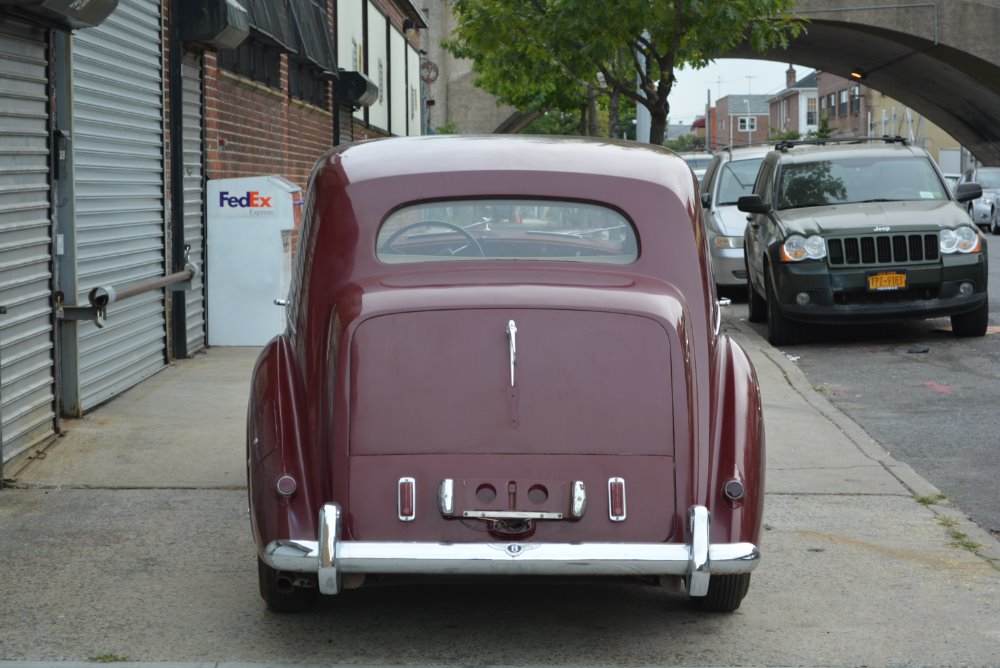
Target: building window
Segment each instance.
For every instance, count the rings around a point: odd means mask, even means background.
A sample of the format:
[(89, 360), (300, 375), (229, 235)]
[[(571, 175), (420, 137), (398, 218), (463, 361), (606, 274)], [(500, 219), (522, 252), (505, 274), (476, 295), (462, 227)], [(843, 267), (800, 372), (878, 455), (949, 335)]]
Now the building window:
[(289, 93), (290, 97), (309, 103), (324, 109), (328, 109), (327, 83), (323, 73), (317, 68), (307, 63), (297, 62), (290, 60), (288, 65), (289, 85)]
[(827, 98), (827, 104), (830, 116), (836, 116), (836, 97), (834, 93), (830, 93)]
[(251, 36), (246, 39), (236, 49), (219, 49), (218, 54), (218, 62), (220, 68), (255, 81), (276, 90), (280, 90), (280, 60), (281, 50), (266, 44)]
[(756, 131), (757, 127), (757, 118), (753, 116), (743, 116), (738, 118), (738, 130), (745, 132), (747, 131), (752, 132)]
[(379, 104), (383, 104), (384, 76), (384, 67), (382, 59), (380, 57), (377, 62), (377, 75), (378, 97)]
[(806, 123), (808, 125), (817, 125), (818, 120), (817, 109), (817, 98), (808, 98), (807, 102)]
[(848, 112), (848, 90), (843, 88), (839, 93), (838, 116), (846, 116)]
[(850, 99), (851, 112), (854, 114), (860, 114), (860, 109), (861, 91), (859, 85), (854, 85), (851, 90), (851, 101)]

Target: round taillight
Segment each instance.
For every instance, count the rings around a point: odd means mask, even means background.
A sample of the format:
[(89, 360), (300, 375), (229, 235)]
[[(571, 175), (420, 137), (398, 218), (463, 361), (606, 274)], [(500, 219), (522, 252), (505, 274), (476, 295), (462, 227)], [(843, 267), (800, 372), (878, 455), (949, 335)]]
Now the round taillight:
[(740, 480), (734, 479), (725, 483), (723, 490), (725, 497), (731, 501), (739, 501), (743, 499), (746, 492), (744, 484)]
[(297, 483), (295, 479), (289, 475), (282, 475), (277, 481), (276, 486), (276, 490), (281, 496), (290, 497), (297, 490)]

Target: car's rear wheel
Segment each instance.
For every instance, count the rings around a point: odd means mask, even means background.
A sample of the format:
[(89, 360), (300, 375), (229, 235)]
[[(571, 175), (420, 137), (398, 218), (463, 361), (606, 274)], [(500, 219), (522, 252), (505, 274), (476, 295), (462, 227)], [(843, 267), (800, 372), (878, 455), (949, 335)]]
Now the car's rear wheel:
[(795, 344), (800, 340), (801, 328), (799, 323), (788, 318), (781, 311), (774, 288), (765, 269), (765, 285), (767, 293), (767, 325), (768, 339), (771, 344), (777, 346)]
[(991, 222), (990, 226), (990, 230), (993, 235), (1000, 235), (1000, 225), (998, 222), (997, 216), (994, 212)]
[(698, 609), (713, 612), (732, 612), (739, 608), (749, 588), (751, 573), (742, 574), (712, 575), (709, 580), (708, 594), (703, 597), (691, 597), (692, 604)]
[(258, 573), (260, 594), (270, 611), (278, 613), (293, 613), (307, 610), (314, 603), (318, 593), (317, 588), (307, 588), (295, 586), (290, 578), (269, 566), (258, 557)]
[(989, 308), (988, 302), (984, 302), (981, 306), (972, 311), (950, 316), (952, 330), (955, 336), (962, 337), (977, 337), (985, 335), (988, 327)]
[(748, 263), (746, 263), (747, 271), (747, 292), (748, 314), (748, 321), (755, 323), (761, 323), (767, 321), (767, 303), (763, 297), (758, 293), (754, 287), (750, 276)]

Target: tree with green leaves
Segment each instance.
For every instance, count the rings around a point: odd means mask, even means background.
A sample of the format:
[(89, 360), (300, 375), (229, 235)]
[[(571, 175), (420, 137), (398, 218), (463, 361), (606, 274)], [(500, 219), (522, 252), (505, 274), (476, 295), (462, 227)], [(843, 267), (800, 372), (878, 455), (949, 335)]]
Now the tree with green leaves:
[(619, 0), (612, 2), (589, 0), (454, 0), (452, 6), (457, 26), (447, 46), (456, 56), (472, 59), (477, 85), (522, 111), (578, 111), (598, 96), (627, 98), (648, 109), (651, 117), (650, 143), (663, 144), (669, 110), (669, 95), (675, 82), (675, 67), (701, 67), (747, 41), (757, 51), (786, 46), (804, 28), (801, 20), (788, 13), (795, 0)]

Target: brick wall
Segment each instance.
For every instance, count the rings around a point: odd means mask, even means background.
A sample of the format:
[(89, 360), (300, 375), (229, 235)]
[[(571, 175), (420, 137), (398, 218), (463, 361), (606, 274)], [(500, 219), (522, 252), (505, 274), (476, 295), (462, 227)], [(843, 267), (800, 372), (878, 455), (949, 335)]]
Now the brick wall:
[(331, 112), (288, 98), (287, 58), (282, 56), (280, 91), (218, 69), (214, 52), (206, 52), (205, 75), (206, 172), (209, 179), (277, 174), (297, 184), (305, 190), (309, 174), (315, 161), (333, 144), (333, 117)]

